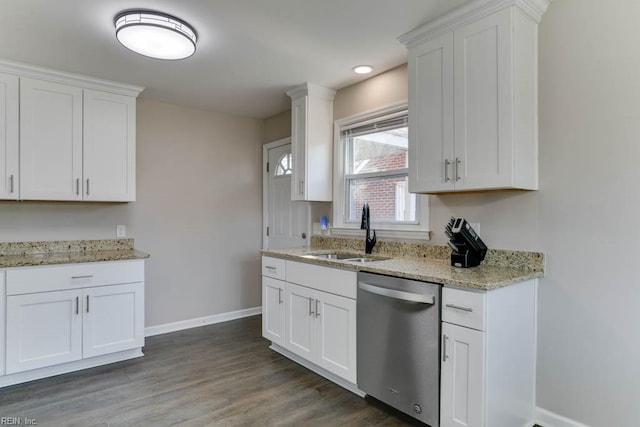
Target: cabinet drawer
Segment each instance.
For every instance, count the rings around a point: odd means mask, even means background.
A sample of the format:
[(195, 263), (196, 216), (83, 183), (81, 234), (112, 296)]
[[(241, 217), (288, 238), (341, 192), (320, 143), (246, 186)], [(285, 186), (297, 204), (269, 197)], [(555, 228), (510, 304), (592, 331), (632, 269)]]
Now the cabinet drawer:
[(442, 321), (479, 330), (485, 330), (485, 319), (486, 293), (461, 290), (444, 287), (442, 294)]
[(81, 288), (114, 284), (144, 282), (144, 260), (132, 260), (130, 261), (104, 262), (95, 263), (69, 264), (52, 267), (31, 267), (12, 270), (7, 270), (6, 283), (7, 295), (13, 295)]
[(281, 280), (285, 280), (285, 265), (286, 263), (284, 259), (275, 258), (263, 256), (262, 259), (262, 275), (265, 276), (270, 277)]
[(318, 290), (331, 293), (353, 299), (356, 299), (357, 287), (357, 273), (354, 271), (349, 271), (335, 268), (319, 266), (300, 262), (286, 261), (286, 281)]

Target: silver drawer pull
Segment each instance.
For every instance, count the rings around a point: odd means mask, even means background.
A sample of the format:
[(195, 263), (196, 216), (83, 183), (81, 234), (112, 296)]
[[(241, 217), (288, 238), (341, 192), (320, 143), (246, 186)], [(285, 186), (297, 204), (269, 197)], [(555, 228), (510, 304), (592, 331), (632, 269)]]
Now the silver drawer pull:
[(473, 308), (469, 307), (460, 306), (453, 304), (446, 304), (445, 306), (449, 308), (469, 312), (473, 312)]
[(85, 275), (81, 276), (72, 276), (71, 278), (72, 280), (83, 279), (89, 279), (93, 277), (93, 275)]
[(277, 268), (272, 266), (265, 266), (266, 269), (271, 270), (277, 270)]

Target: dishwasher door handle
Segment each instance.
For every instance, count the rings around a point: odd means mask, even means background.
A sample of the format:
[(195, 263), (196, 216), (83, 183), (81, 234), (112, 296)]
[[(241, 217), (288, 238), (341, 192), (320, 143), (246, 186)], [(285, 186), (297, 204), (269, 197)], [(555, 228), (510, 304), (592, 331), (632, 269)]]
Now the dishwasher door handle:
[(359, 288), (365, 291), (382, 296), (388, 297), (405, 301), (427, 304), (431, 305), (435, 304), (435, 296), (431, 295), (425, 295), (407, 292), (376, 286), (363, 282), (359, 282)]

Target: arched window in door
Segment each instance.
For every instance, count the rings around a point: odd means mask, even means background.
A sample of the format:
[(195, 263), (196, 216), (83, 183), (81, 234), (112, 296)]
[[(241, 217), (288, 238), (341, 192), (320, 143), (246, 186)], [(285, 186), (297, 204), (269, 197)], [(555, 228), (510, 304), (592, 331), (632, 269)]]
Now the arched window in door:
[(279, 160), (274, 175), (279, 176), (290, 175), (292, 172), (292, 153), (285, 153)]

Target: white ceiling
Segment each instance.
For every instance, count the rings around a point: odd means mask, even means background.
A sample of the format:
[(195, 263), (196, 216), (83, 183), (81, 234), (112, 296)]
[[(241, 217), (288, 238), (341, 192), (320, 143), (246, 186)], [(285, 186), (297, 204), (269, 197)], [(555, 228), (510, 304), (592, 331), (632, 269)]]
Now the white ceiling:
[[(306, 81), (337, 89), (367, 78), (353, 74), (350, 68), (359, 64), (371, 64), (377, 74), (406, 62), (406, 50), (397, 40), (397, 36), (470, 0), (138, 0), (134, 2), (122, 0), (1, 0), (0, 5), (0, 58), (146, 87), (140, 97), (256, 118), (265, 118), (288, 109), (291, 104), (284, 92)], [(194, 57), (181, 61), (162, 61), (142, 57), (121, 46), (114, 37), (113, 19), (118, 12), (132, 8), (154, 9), (177, 16), (194, 26), (199, 36), (198, 47)]]

